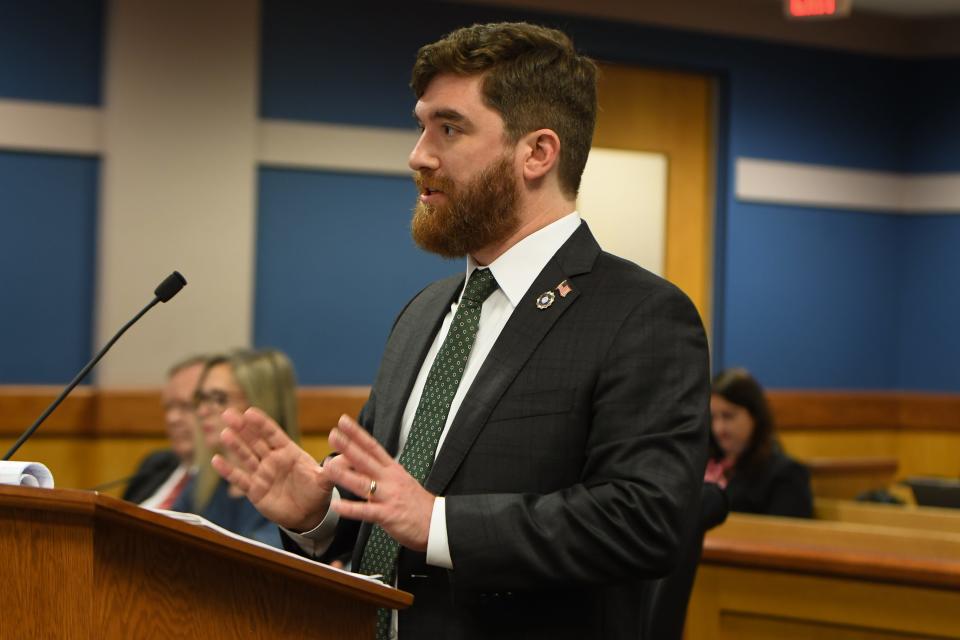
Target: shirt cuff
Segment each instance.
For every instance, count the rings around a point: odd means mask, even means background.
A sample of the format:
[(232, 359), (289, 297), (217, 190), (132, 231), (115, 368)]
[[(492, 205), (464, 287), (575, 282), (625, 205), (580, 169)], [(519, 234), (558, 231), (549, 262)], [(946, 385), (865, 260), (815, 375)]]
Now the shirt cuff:
[[(311, 557), (315, 558), (327, 551), (335, 536), (335, 530), (339, 520), (339, 515), (332, 508), (328, 510), (322, 521), (312, 530), (305, 532), (294, 532), (282, 527), (281, 528), (301, 549)], [(331, 504), (340, 498), (338, 490), (334, 488), (331, 497)]]
[(436, 497), (433, 507), (427, 542), (426, 562), (430, 565), (452, 570), (453, 566), (447, 534), (444, 497)]

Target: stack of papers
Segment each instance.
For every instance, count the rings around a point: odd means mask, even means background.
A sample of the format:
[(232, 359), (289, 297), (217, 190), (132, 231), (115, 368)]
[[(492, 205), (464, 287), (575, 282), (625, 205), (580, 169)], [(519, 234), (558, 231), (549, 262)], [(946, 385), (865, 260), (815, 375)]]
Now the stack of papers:
[[(268, 545), (256, 540), (250, 539), (223, 528), (196, 514), (152, 508), (150, 511), (184, 522), (205, 528), (214, 531), (223, 535), (249, 544), (305, 562), (316, 564), (322, 564), (308, 558)], [(355, 573), (324, 564), (325, 567), (334, 571), (380, 584), (383, 584), (379, 577)]]
[(49, 469), (41, 463), (34, 462), (0, 461), (0, 484), (8, 485), (50, 488), (54, 488), (54, 479)]

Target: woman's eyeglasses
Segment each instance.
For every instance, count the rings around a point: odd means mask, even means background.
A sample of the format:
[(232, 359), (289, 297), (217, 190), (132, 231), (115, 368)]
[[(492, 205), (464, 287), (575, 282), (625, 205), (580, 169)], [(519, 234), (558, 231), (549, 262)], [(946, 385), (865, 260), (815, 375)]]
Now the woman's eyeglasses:
[(231, 400), (231, 396), (228, 392), (221, 390), (214, 389), (203, 391), (199, 390), (195, 392), (193, 399), (193, 404), (196, 409), (206, 406), (209, 406), (221, 411), (227, 408)]

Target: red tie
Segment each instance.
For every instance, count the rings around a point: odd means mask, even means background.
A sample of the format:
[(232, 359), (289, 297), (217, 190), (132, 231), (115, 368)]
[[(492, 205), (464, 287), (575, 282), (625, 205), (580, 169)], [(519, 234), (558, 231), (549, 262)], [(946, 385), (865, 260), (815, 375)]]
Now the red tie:
[(191, 473), (184, 473), (178, 482), (173, 486), (168, 494), (162, 502), (156, 508), (167, 510), (171, 508), (191, 478)]

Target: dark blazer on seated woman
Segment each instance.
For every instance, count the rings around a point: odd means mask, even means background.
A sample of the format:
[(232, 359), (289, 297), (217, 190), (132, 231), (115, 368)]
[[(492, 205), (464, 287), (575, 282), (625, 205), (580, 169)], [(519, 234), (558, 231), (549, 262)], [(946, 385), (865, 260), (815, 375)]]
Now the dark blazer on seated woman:
[(228, 494), (229, 485), (224, 479), (219, 481), (207, 505), (201, 509), (195, 509), (193, 503), (193, 492), (194, 479), (186, 487), (174, 505), (172, 510), (188, 513), (194, 513), (225, 529), (237, 534), (278, 548), (282, 548), (279, 530), (277, 526), (259, 513), (246, 497), (235, 497)]
[(813, 499), (808, 468), (776, 449), (766, 459), (763, 464), (740, 470), (729, 478), (726, 489), (731, 511), (780, 516), (807, 518), (813, 517)]

